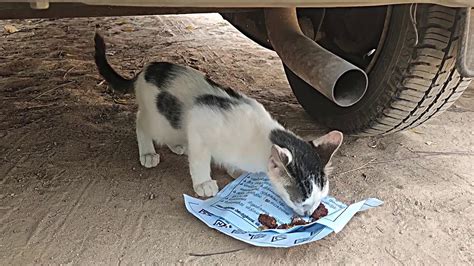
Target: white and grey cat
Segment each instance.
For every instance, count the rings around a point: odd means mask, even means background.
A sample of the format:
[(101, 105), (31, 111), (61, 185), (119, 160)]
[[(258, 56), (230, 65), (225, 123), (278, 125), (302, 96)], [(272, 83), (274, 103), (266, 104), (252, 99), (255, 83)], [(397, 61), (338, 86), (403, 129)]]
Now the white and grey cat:
[(307, 215), (313, 212), (328, 192), (328, 168), (332, 156), (341, 145), (343, 137), (341, 132), (333, 131), (308, 143), (276, 122), (259, 102), (243, 94), (217, 84), (195, 69), (166, 62), (155, 62), (148, 64), (134, 79), (125, 79), (112, 69), (106, 59), (104, 39), (97, 33), (95, 39), (95, 61), (100, 73), (114, 90), (125, 93), (134, 91), (138, 104), (138, 110), (136, 122), (136, 131), (141, 165), (148, 168), (157, 166), (161, 160), (155, 149), (154, 144), (167, 145), (175, 154), (188, 154), (190, 172), (195, 192), (200, 196), (213, 197), (218, 191), (218, 186), (211, 176), (211, 161), (225, 167), (231, 175), (234, 171), (257, 172), (265, 172), (269, 177), (276, 191), (283, 200), (299, 215)]

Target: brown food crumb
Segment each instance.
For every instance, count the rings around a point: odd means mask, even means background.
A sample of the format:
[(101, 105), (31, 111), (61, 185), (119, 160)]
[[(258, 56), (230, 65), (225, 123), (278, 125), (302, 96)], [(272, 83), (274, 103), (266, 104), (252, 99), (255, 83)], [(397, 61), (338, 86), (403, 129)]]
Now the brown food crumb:
[[(295, 226), (301, 225), (305, 225), (309, 223), (311, 223), (299, 217), (293, 217), (290, 223), (288, 224), (282, 224), (278, 225), (277, 222), (275, 218), (269, 215), (265, 214), (260, 214), (258, 218), (258, 221), (263, 225), (258, 228), (259, 230), (274, 229), (289, 229)], [(312, 217), (312, 221), (316, 221), (322, 217), (327, 216), (328, 212), (327, 208), (325, 207), (323, 203), (320, 203), (320, 204), (310, 217)]]
[(275, 218), (269, 215), (265, 214), (260, 214), (258, 218), (258, 221), (264, 226), (270, 229), (274, 229), (278, 226)]
[(305, 225), (309, 223), (303, 219), (299, 217), (293, 217), (290, 224), (290, 225), (294, 226), (303, 225)]
[(327, 215), (328, 214), (328, 210), (327, 209), (324, 205), (325, 204), (321, 203), (320, 204), (317, 208), (313, 213), (311, 216), (313, 219), (313, 221), (315, 221)]
[(294, 226), (291, 225), (289, 224), (283, 224), (279, 225), (276, 229), (288, 229)]

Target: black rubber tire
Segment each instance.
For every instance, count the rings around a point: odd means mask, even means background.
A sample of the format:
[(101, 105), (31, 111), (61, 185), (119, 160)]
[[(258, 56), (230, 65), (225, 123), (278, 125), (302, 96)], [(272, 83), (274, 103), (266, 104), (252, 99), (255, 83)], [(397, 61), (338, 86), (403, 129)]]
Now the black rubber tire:
[(344, 108), (333, 103), (306, 83), (285, 67), (285, 71), (296, 98), (308, 113), (319, 122), (331, 128), (338, 129), (350, 134), (367, 136), (391, 133), (415, 127), (446, 110), (462, 93), (469, 85), (471, 79), (463, 78), (455, 68), (455, 64), (460, 38), (459, 9), (433, 5), (417, 5), (417, 24), (419, 43), (415, 47), (415, 34), (409, 15), (410, 9), (409, 5), (395, 5), (392, 10), (389, 27), (384, 45), (376, 62), (369, 74), (369, 84), (367, 92), (361, 101), (353, 106)]

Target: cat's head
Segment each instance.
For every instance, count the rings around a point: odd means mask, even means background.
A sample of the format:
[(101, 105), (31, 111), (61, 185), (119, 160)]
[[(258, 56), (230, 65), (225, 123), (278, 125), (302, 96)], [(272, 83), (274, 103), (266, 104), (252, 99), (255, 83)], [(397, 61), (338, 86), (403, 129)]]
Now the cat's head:
[(318, 206), (323, 198), (329, 193), (328, 176), (330, 172), (331, 159), (333, 155), (341, 145), (343, 138), (342, 132), (337, 131), (333, 131), (319, 138), (309, 142), (306, 142), (297, 137), (290, 132), (282, 130), (273, 130), (270, 137), (273, 144), (268, 164), (268, 175), (277, 193), (285, 202), (290, 207), (299, 215), (311, 215)]

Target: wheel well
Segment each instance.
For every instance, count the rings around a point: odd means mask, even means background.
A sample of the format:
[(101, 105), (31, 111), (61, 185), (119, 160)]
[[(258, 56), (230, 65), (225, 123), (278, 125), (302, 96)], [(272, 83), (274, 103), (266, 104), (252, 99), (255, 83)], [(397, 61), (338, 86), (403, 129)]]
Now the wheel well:
[[(384, 30), (388, 25), (386, 22), (390, 14), (391, 6), (382, 6), (378, 7), (348, 8), (302, 8), (298, 9), (298, 18), (300, 27), (306, 36), (316, 41), (325, 48), (363, 69), (370, 70), (370, 66), (383, 37)], [(264, 17), (263, 10), (255, 10), (257, 11), (242, 13), (223, 13), (222, 16), (248, 37), (266, 48), (273, 49), (268, 39)]]

